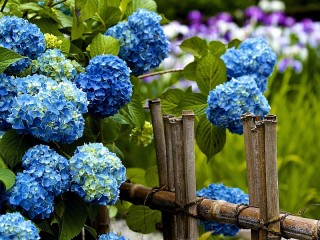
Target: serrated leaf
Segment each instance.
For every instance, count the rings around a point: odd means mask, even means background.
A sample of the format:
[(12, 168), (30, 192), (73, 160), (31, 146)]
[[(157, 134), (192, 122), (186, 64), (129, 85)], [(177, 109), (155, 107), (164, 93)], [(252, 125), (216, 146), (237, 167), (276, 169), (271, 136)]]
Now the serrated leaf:
[(60, 48), (62, 52), (64, 52), (69, 53), (70, 49), (70, 44), (71, 46), (70, 40), (64, 37), (60, 36), (56, 38), (59, 38), (57, 39), (62, 41)]
[(124, 14), (126, 12), (127, 6), (131, 1), (132, 0), (121, 0), (120, 7), (121, 12)]
[(105, 54), (111, 54), (117, 56), (120, 50), (120, 45), (118, 39), (115, 38), (110, 36), (106, 36), (99, 33), (92, 41), (91, 45), (90, 46), (90, 54), (92, 58), (95, 56)]
[(160, 211), (155, 210), (151, 210), (149, 207), (143, 206), (132, 205), (129, 209), (128, 214), (126, 220), (126, 222), (128, 226), (132, 231), (139, 232), (145, 234), (151, 233), (155, 231), (156, 229), (156, 224), (160, 222), (161, 222), (161, 215)]
[(75, 16), (77, 20), (77, 23), (78, 25), (83, 22), (91, 18), (97, 12), (98, 8), (98, 4), (99, 4), (98, 0), (75, 0)]
[(213, 54), (209, 53), (208, 55), (200, 59), (196, 67), (196, 81), (200, 90), (202, 94), (207, 95), (208, 95), (210, 90), (211, 90), (216, 86), (226, 81), (227, 79), (227, 72), (226, 67), (223, 61), (218, 57)]
[(77, 20), (74, 16), (73, 21), (73, 22), (71, 30), (71, 40), (75, 40), (81, 37), (84, 32), (86, 28), (85, 24), (83, 23), (82, 22), (78, 24)]
[(4, 184), (6, 191), (13, 187), (13, 186), (15, 182), (15, 175), (11, 170), (3, 168), (0, 168), (0, 181)]
[(141, 168), (127, 168), (126, 171), (126, 176), (128, 180), (133, 183), (138, 184), (146, 185), (145, 182), (145, 170)]
[(62, 36), (63, 38), (63, 34), (59, 31), (59, 29), (57, 25), (56, 22), (51, 19), (45, 18), (47, 19), (43, 19), (43, 17), (41, 20), (39, 19), (32, 20), (31, 22), (37, 25), (40, 29), (42, 33), (48, 33), (52, 34), (56, 36)]
[(196, 57), (201, 57), (206, 55), (208, 51), (207, 41), (198, 37), (193, 37), (183, 41), (180, 46), (181, 49), (187, 52), (192, 54)]
[(199, 115), (204, 114), (207, 107), (207, 96), (202, 95), (204, 94), (196, 93), (188, 93), (190, 94), (186, 94), (184, 98), (181, 100), (180, 105), (181, 110), (193, 110), (195, 115)]
[(185, 92), (183, 90), (179, 89), (170, 89), (160, 96), (161, 100), (161, 104), (162, 110), (164, 114), (172, 114), (176, 116), (177, 116), (181, 115), (182, 111), (182, 110), (180, 107), (180, 103), (185, 96)]
[(200, 119), (196, 129), (195, 136), (197, 144), (202, 152), (207, 156), (208, 160), (221, 151), (226, 141), (226, 130), (215, 126), (207, 120), (206, 116), (205, 115), (200, 118)]
[(209, 41), (208, 48), (210, 52), (218, 57), (220, 57), (224, 52), (225, 54), (226, 49), (226, 45), (218, 41), (211, 41), (210, 43)]
[(145, 178), (146, 186), (150, 187), (154, 187), (159, 186), (158, 170), (157, 166), (151, 166), (153, 167), (149, 167), (145, 173)]
[(157, 10), (157, 5), (155, 1), (153, 0), (132, 0), (127, 6), (126, 15), (128, 16), (133, 15), (131, 14), (135, 12), (139, 9), (146, 9), (150, 11), (156, 12)]
[(0, 47), (0, 73), (4, 72), (6, 68), (10, 66), (12, 64), (26, 57), (22, 56), (15, 52), (6, 48), (2, 47)]
[(108, 28), (117, 24), (121, 19), (122, 12), (121, 12), (120, 8), (116, 7), (108, 7), (106, 10), (106, 14), (105, 23), (104, 23), (106, 28)]
[(234, 39), (228, 43), (228, 48), (232, 48), (233, 47), (238, 48), (240, 46), (241, 42), (239, 39)]
[[(67, 15), (62, 12), (58, 10), (56, 10), (55, 13), (57, 19), (61, 26), (61, 28), (70, 28), (72, 27), (73, 21), (72, 16)], [(41, 20), (43, 20), (42, 18)]]
[(190, 63), (185, 66), (182, 73), (184, 78), (191, 80), (195, 80), (196, 76), (195, 72), (196, 74), (197, 61), (194, 61)]

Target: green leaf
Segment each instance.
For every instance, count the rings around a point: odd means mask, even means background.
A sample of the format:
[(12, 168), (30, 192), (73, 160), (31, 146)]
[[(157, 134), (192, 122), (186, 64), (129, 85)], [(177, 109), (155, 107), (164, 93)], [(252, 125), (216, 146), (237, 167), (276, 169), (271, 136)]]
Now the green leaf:
[(69, 53), (70, 49), (70, 44), (71, 46), (70, 40), (64, 37), (60, 36), (56, 37), (63, 42), (62, 43), (60, 47), (61, 51), (64, 52)]
[(126, 15), (129, 16), (133, 14), (135, 12), (140, 8), (141, 9), (146, 9), (150, 11), (156, 12), (157, 10), (157, 5), (155, 1), (153, 0), (132, 0), (127, 6)]
[(208, 47), (210, 52), (218, 57), (220, 57), (224, 52), (225, 54), (226, 49), (226, 45), (218, 41), (211, 41), (210, 43), (209, 41)]
[(200, 119), (196, 129), (195, 136), (197, 144), (202, 152), (207, 156), (208, 160), (221, 151), (226, 141), (226, 130), (215, 126), (208, 121), (205, 115), (203, 115)]
[(126, 220), (126, 222), (128, 226), (132, 231), (139, 232), (145, 234), (151, 233), (155, 231), (156, 229), (156, 224), (161, 222), (161, 215), (160, 211), (152, 210), (149, 207), (143, 206), (132, 205), (129, 209), (128, 214)]
[(185, 93), (183, 90), (179, 89), (170, 89), (160, 96), (161, 100), (161, 104), (162, 110), (164, 114), (172, 114), (176, 116), (178, 116), (182, 114), (180, 104), (181, 100), (185, 97)]
[(71, 30), (71, 40), (75, 40), (81, 37), (84, 32), (86, 28), (86, 25), (85, 24), (81, 22), (82, 23), (78, 23), (76, 18), (74, 16), (73, 21), (73, 22)]
[(0, 168), (0, 180), (4, 185), (6, 189), (7, 190), (8, 190), (13, 187), (13, 186), (15, 182), (15, 175), (11, 170), (3, 168)]
[(185, 66), (182, 73), (184, 78), (191, 80), (195, 80), (196, 76), (195, 71), (196, 73), (197, 61), (194, 61), (190, 63)]
[(141, 168), (128, 168), (127, 167), (126, 172), (127, 179), (131, 181), (132, 183), (146, 185), (145, 182), (145, 170)]
[(198, 37), (193, 37), (183, 41), (180, 46), (181, 49), (187, 52), (192, 54), (196, 57), (201, 57), (206, 55), (208, 51), (207, 41)]
[(89, 233), (92, 234), (90, 235), (96, 239), (97, 237), (97, 233), (95, 229), (86, 225), (84, 225), (85, 230)]
[(128, 4), (132, 1), (130, 0), (121, 0), (120, 7), (121, 12), (124, 14), (126, 11)]
[(118, 39), (115, 38), (110, 36), (106, 36), (99, 33), (92, 41), (92, 42), (90, 45), (90, 54), (92, 58), (95, 56), (105, 54), (111, 54), (117, 56), (120, 50), (120, 45)]
[(106, 4), (109, 6), (119, 7), (121, 3), (121, 0), (103, 0), (108, 3)]
[(146, 186), (150, 187), (154, 187), (159, 186), (158, 170), (157, 166), (153, 166), (149, 168), (148, 168), (145, 174), (145, 178)]
[(37, 19), (30, 21), (33, 23), (37, 25), (40, 29), (42, 33), (48, 33), (52, 34), (56, 36), (62, 36), (63, 38), (63, 35), (59, 30), (57, 23), (54, 20), (46, 18), (47, 19), (43, 19), (43, 18), (41, 19)]
[(77, 21), (77, 23), (78, 25), (83, 22), (91, 18), (97, 12), (98, 8), (98, 4), (99, 4), (98, 0), (75, 0), (75, 14)]
[(210, 90), (211, 90), (216, 86), (226, 81), (227, 79), (227, 72), (226, 67), (223, 61), (218, 57), (213, 54), (209, 53), (208, 55), (200, 59), (196, 67), (196, 81), (200, 90), (202, 94), (207, 95), (208, 95)]
[(6, 68), (10, 66), (12, 64), (26, 57), (24, 57), (13, 51), (3, 47), (0, 47), (0, 73), (4, 72)]
[(104, 22), (106, 28), (108, 28), (117, 24), (121, 19), (122, 12), (121, 12), (120, 8), (116, 7), (107, 7), (105, 13), (106, 11), (106, 16)]
[(228, 43), (228, 48), (232, 48), (233, 47), (238, 48), (240, 46), (241, 42), (239, 39), (234, 39)]
[(95, 220), (98, 214), (101, 207), (99, 206), (101, 205), (91, 204), (87, 204), (86, 208), (87, 214), (87, 215), (92, 222)]
[(60, 23), (62, 29), (63, 28), (71, 28), (73, 23), (73, 20), (71, 16), (67, 15), (62, 12), (58, 10), (56, 10), (55, 13), (56, 16), (59, 23)]
[(207, 96), (202, 95), (204, 94), (196, 93), (188, 93), (190, 94), (186, 94), (184, 98), (181, 100), (180, 105), (181, 111), (184, 110), (193, 110), (195, 115), (199, 115), (204, 114), (207, 107)]
[(204, 233), (196, 240), (206, 240), (212, 235), (213, 231), (209, 231)]
[(108, 148), (111, 152), (116, 153), (116, 155), (122, 159), (125, 158), (125, 157), (122, 151), (116, 146), (114, 142), (112, 143), (104, 144), (104, 146)]

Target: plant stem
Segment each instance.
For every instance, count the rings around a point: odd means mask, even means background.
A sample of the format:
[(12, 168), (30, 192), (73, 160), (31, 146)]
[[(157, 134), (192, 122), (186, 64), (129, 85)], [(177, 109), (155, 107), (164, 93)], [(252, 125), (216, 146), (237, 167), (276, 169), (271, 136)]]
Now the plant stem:
[(179, 68), (177, 69), (172, 69), (161, 71), (150, 73), (138, 76), (139, 79), (148, 78), (146, 77), (161, 75), (168, 73), (180, 72), (183, 71), (183, 68)]
[(4, 9), (8, 1), (9, 0), (5, 0), (1, 8), (0, 12), (3, 12)]

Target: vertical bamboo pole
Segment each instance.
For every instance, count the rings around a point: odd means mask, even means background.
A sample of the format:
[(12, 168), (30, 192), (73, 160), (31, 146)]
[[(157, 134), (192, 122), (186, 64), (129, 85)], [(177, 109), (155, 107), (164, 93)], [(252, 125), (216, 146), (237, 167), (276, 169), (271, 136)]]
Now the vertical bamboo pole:
[[(259, 190), (257, 182), (258, 176), (257, 177), (258, 170), (258, 166), (256, 161), (254, 161), (253, 142), (253, 136), (251, 130), (251, 129), (255, 127), (255, 116), (251, 113), (247, 113), (243, 115), (242, 114), (241, 118), (243, 125), (243, 129), (245, 146), (246, 158), (247, 176), (248, 188), (249, 198), (249, 202), (250, 206), (253, 206), (258, 207), (259, 205)], [(259, 238), (259, 231), (257, 230), (251, 230), (251, 240), (258, 240)]]
[[(194, 147), (195, 149), (194, 142), (195, 137), (194, 130), (194, 120), (195, 116), (193, 111), (187, 110), (182, 110), (183, 129), (183, 133), (184, 155), (184, 163), (186, 187), (186, 203), (194, 202), (196, 199), (196, 183), (195, 162), (195, 152)], [(196, 239), (199, 237), (197, 219), (190, 217), (188, 217), (188, 239)], [(192, 214), (197, 215), (197, 208), (196, 204), (189, 206), (188, 211)]]
[[(277, 121), (275, 115), (267, 115), (264, 120), (265, 124), (265, 153), (266, 189), (267, 195), (266, 199), (267, 203), (267, 218), (269, 222), (279, 219), (279, 203), (278, 184), (277, 161), (277, 148), (276, 129)], [(268, 225), (268, 230), (272, 232), (268, 232), (268, 239), (280, 239), (279, 235), (272, 233), (275, 232), (280, 233), (280, 221)]]
[[(174, 118), (169, 120), (172, 128), (172, 143), (173, 149), (172, 149), (174, 165), (175, 185), (175, 200), (179, 205), (183, 206), (187, 203), (186, 200), (186, 188), (185, 184), (184, 161), (184, 153), (183, 146), (184, 148), (183, 135), (183, 127), (181, 118)], [(181, 213), (176, 216), (177, 224), (178, 227), (176, 235), (176, 240), (184, 240), (188, 239), (188, 233), (187, 229), (188, 221), (187, 215), (185, 213)]]
[(98, 215), (94, 224), (95, 228), (96, 231), (98, 235), (105, 234), (109, 232), (110, 230), (110, 225), (109, 210), (107, 206), (101, 206), (100, 210), (99, 211)]

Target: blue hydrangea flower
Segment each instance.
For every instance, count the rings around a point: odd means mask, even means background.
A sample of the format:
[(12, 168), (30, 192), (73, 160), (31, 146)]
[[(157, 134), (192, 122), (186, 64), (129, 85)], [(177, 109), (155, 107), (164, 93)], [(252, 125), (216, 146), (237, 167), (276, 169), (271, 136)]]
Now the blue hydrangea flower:
[(250, 112), (258, 116), (262, 117), (269, 113), (270, 107), (267, 100), (258, 88), (253, 76), (244, 76), (237, 79), (233, 78), (231, 80), (217, 86), (213, 90), (209, 92), (208, 101), (207, 99), (208, 107), (206, 113), (208, 120), (215, 125), (222, 128), (228, 128), (231, 133), (243, 134), (243, 129), (241, 119), (241, 115), (247, 112)]
[(36, 178), (25, 172), (21, 173), (18, 173), (16, 177), (16, 181), (13, 187), (7, 192), (8, 196), (7, 203), (15, 208), (21, 208), (24, 212), (28, 214), (31, 219), (39, 218), (43, 219), (48, 218), (53, 211), (54, 198), (53, 194), (45, 190), (37, 180)]
[(260, 90), (260, 91), (265, 92), (267, 88), (267, 81), (268, 77), (272, 74), (274, 67), (276, 63), (277, 57), (275, 53), (268, 44), (263, 38), (249, 38), (241, 43), (238, 49), (232, 48), (227, 50), (221, 57), (225, 63), (227, 68), (227, 74), (229, 79), (233, 78), (237, 78), (246, 75), (253, 75)]
[(24, 68), (28, 67), (31, 63), (30, 59), (35, 60), (45, 49), (45, 39), (39, 28), (34, 24), (29, 23), (27, 20), (13, 16), (6, 16), (0, 19), (0, 46), (10, 49), (20, 54), (20, 55), (28, 57), (27, 59), (23, 59), (11, 65), (6, 71), (9, 74), (21, 72)]
[(118, 39), (120, 43), (120, 48), (119, 57), (127, 62), (134, 75), (138, 76), (150, 70), (150, 69), (158, 67), (163, 60), (168, 57), (169, 47), (169, 43), (160, 24), (161, 16), (160, 16), (154, 12), (149, 11), (145, 9), (138, 9), (138, 11), (134, 13), (129, 17), (127, 22), (122, 22), (107, 30), (105, 34), (112, 36)]
[(123, 236), (120, 236), (112, 232), (108, 232), (110, 233), (100, 235), (98, 238), (98, 240), (125, 240), (127, 239)]
[[(84, 119), (82, 115), (87, 110), (86, 106), (87, 102), (85, 94), (70, 83), (63, 82), (60, 86), (58, 83), (47, 77), (42, 75), (34, 75), (23, 78), (16, 78), (18, 95), (12, 103), (11, 112), (7, 120), (18, 133), (23, 133), (30, 134), (44, 141), (48, 142), (53, 141), (65, 143), (70, 143), (79, 138), (83, 135), (84, 125)], [(66, 91), (71, 88), (70, 92)]]
[[(249, 199), (247, 194), (244, 193), (241, 189), (237, 188), (226, 187), (222, 184), (216, 184), (212, 183), (206, 188), (200, 189), (202, 190), (197, 191), (197, 196), (203, 197), (214, 200), (223, 200), (231, 203), (238, 204), (248, 204)], [(237, 226), (231, 224), (227, 224), (219, 223), (212, 221), (200, 221), (200, 224), (204, 227), (206, 231), (213, 231), (213, 235), (217, 235), (222, 234), (226, 236), (232, 236), (236, 235), (239, 230)]]
[(8, 213), (4, 215), (0, 215), (0, 239), (7, 240), (11, 239), (16, 240), (22, 240), (20, 239), (29, 240), (36, 240), (40, 239), (39, 232), (36, 226), (29, 220), (25, 220), (23, 216), (18, 212), (13, 212), (15, 213)]
[(12, 126), (6, 120), (6, 119), (10, 113), (10, 111), (14, 97), (16, 96), (16, 91), (14, 82), (14, 78), (11, 76), (7, 76), (4, 74), (0, 74), (0, 130), (6, 130), (10, 128)]
[(110, 152), (108, 148), (103, 146), (101, 143), (91, 143), (78, 147), (74, 155), (70, 160), (70, 166), (72, 179), (71, 190), (76, 193), (86, 201), (96, 204), (105, 205), (112, 205), (117, 201), (119, 193), (119, 188), (126, 178), (126, 170), (121, 161), (116, 155), (115, 153)]
[(22, 159), (22, 165), (26, 171), (24, 172), (29, 174), (36, 179), (45, 190), (51, 193), (55, 196), (57, 196), (68, 190), (70, 186), (71, 177), (70, 174), (70, 168), (68, 160), (57, 153), (48, 146), (44, 145), (36, 145), (28, 150), (24, 155)]
[(72, 61), (66, 58), (62, 53), (60, 49), (47, 49), (46, 51), (37, 58), (37, 60), (33, 66), (33, 73), (37, 72), (38, 73), (49, 77), (58, 82), (61, 82), (67, 80), (72, 80), (75, 76), (77, 73), (76, 69), (72, 63)]
[(86, 73), (82, 73), (76, 76), (74, 81), (77, 86), (85, 92), (86, 92), (89, 103), (88, 108), (90, 114), (99, 117), (106, 117), (111, 116), (118, 112), (120, 108), (130, 101), (130, 98), (132, 94), (132, 85), (130, 81), (130, 71), (125, 62), (116, 56), (110, 55), (100, 55), (91, 59), (89, 64), (86, 69)]

